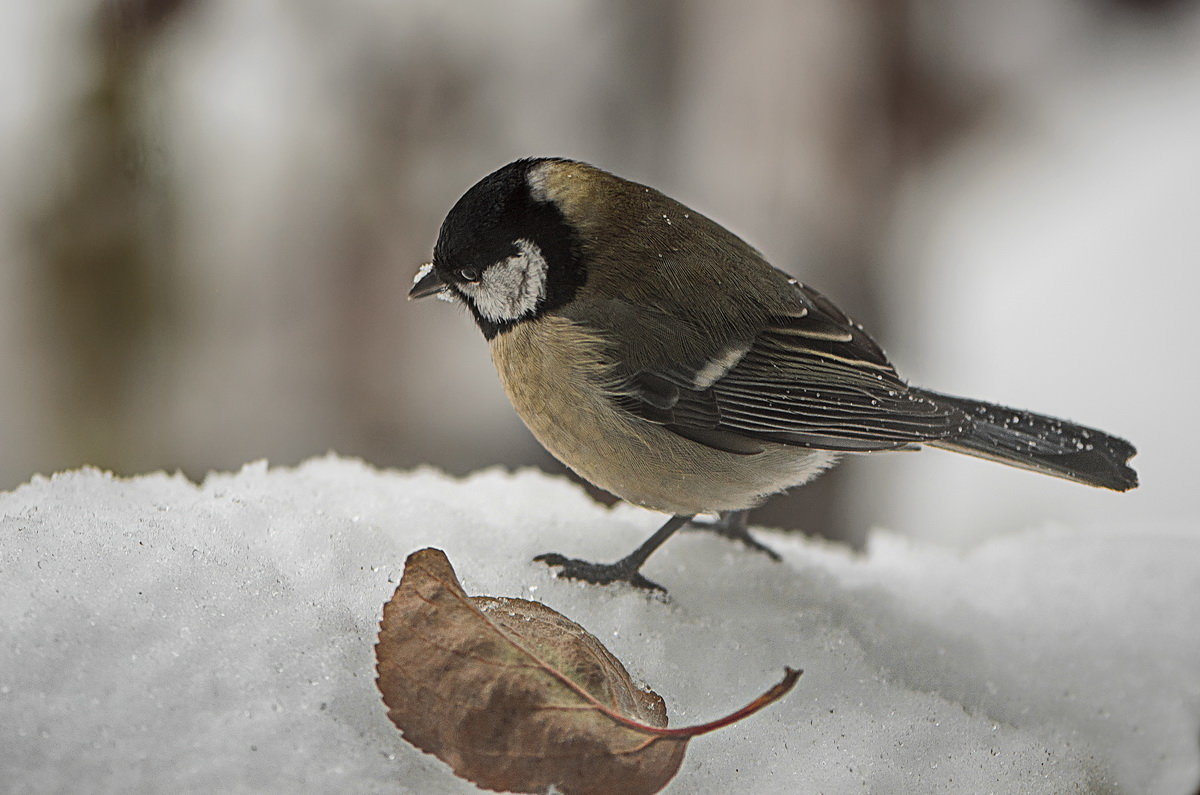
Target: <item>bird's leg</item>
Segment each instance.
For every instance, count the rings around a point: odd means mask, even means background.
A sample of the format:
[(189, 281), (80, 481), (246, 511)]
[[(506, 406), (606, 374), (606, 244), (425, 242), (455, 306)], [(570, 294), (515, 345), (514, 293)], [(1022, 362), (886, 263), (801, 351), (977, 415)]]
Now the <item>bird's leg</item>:
[(781, 560), (781, 556), (771, 548), (760, 542), (752, 536), (748, 529), (748, 510), (737, 510), (720, 512), (716, 521), (698, 521), (692, 518), (686, 529), (712, 532), (729, 539), (739, 541), (751, 549), (764, 553), (773, 560), (777, 562)]
[(674, 515), (648, 539), (628, 556), (614, 563), (608, 564), (594, 563), (578, 559), (568, 558), (556, 553), (538, 555), (534, 560), (560, 568), (559, 576), (581, 580), (596, 584), (606, 584), (614, 582), (627, 582), (636, 587), (666, 592), (661, 586), (643, 577), (638, 571), (646, 559), (676, 531), (692, 519), (691, 515)]

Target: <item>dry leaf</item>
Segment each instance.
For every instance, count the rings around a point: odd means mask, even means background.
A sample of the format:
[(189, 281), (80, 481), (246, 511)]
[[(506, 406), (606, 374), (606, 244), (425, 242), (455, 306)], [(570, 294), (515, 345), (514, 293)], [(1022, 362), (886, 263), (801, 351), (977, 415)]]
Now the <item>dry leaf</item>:
[(741, 710), (711, 723), (682, 729), (667, 729), (666, 708), (658, 694), (636, 687), (623, 665), (583, 628), (543, 604), (517, 599), (466, 595), (442, 551), (428, 548), (409, 555), (400, 585), (385, 608), (376, 653), (379, 686), (390, 717), (408, 741), (448, 763), (457, 774), (487, 789), (520, 792), (544, 792), (552, 785), (565, 793), (655, 793), (677, 773), (689, 739), (747, 716), (784, 695), (794, 684), (800, 673), (788, 668), (782, 682)]

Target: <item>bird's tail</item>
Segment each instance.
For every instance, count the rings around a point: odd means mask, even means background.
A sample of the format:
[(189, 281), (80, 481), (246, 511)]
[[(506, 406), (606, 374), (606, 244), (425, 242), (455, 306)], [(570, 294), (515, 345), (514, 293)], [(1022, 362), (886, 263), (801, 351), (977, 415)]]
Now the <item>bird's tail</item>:
[(972, 400), (917, 390), (922, 397), (943, 405), (950, 405), (964, 412), (971, 420), (970, 428), (964, 434), (929, 442), (930, 445), (1094, 486), (1125, 492), (1138, 484), (1137, 473), (1125, 463), (1137, 452), (1129, 442), (1097, 430), (1035, 413)]

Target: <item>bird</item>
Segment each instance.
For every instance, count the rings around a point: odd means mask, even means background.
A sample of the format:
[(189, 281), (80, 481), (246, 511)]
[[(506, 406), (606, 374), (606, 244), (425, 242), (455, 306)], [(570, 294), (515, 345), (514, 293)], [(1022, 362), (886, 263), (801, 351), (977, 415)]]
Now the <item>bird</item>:
[(543, 447), (580, 477), (630, 503), (670, 515), (670, 519), (632, 553), (613, 563), (597, 563), (550, 552), (535, 559), (555, 567), (559, 576), (600, 584), (624, 582), (640, 588), (664, 590), (640, 573), (647, 558), (677, 531), (707, 515), (718, 516), (709, 529), (772, 555), (747, 529), (747, 512), (774, 494), (811, 481), (845, 455), (935, 447), (1093, 486), (1124, 492), (1137, 486), (1137, 473), (1126, 463), (1137, 452), (1131, 443), (1104, 432), (1045, 415), (909, 386), (869, 334), (819, 291), (770, 264), (760, 252), (720, 224), (656, 190), (576, 160), (534, 156), (513, 161), (478, 181), (456, 201), (441, 224), (431, 258), (415, 275), (409, 299), (435, 296), (467, 307), (487, 342), (502, 385), (517, 413)]

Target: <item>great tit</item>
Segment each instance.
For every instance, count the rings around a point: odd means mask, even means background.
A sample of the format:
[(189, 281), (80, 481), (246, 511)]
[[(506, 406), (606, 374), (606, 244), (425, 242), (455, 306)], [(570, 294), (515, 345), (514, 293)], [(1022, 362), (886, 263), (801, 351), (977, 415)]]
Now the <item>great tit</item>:
[(1118, 437), (1047, 416), (911, 387), (900, 378), (877, 343), (822, 294), (769, 264), (757, 250), (712, 220), (655, 190), (583, 163), (559, 158), (529, 158), (511, 163), (480, 180), (455, 203), (440, 228), (431, 263), (420, 268), (408, 297), (438, 296), (467, 306), (488, 342), (504, 389), (525, 424), (548, 451), (588, 481), (629, 502), (673, 516), (637, 550), (614, 564), (598, 564), (551, 554), (537, 558), (560, 568), (561, 575), (597, 583), (625, 581), (644, 588), (659, 588), (638, 572), (644, 562), (669, 536), (701, 513), (718, 513), (717, 531), (759, 547), (746, 530), (746, 512), (768, 496), (813, 479), (843, 454), (919, 448), (925, 444), (1120, 492), (1136, 487), (1137, 475), (1126, 463), (1136, 448)]

